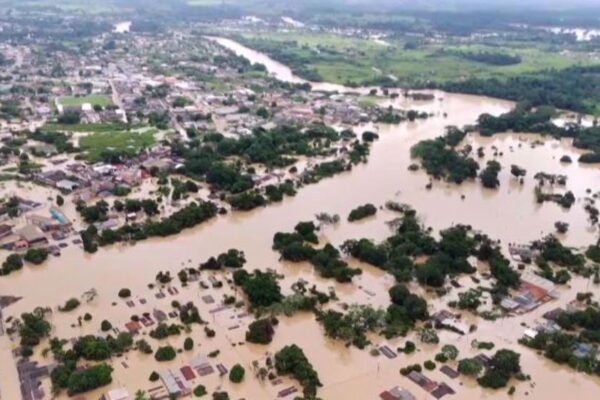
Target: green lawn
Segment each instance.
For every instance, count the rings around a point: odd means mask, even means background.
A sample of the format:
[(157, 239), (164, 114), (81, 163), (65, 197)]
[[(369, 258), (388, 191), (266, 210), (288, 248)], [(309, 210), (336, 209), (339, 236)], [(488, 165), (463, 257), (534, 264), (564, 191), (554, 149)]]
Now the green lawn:
[(104, 107), (112, 105), (112, 101), (109, 96), (99, 95), (90, 95), (88, 96), (83, 96), (79, 97), (75, 96), (70, 96), (60, 97), (59, 102), (64, 106), (79, 106), (83, 104), (88, 103), (92, 105), (92, 106), (97, 105)]
[(126, 124), (110, 123), (88, 124), (77, 124), (71, 125), (52, 123), (44, 125), (43, 129), (44, 131), (53, 132), (87, 132), (91, 133), (98, 132), (107, 132), (123, 130), (126, 128)]
[(142, 150), (153, 145), (156, 141), (155, 136), (158, 130), (154, 129), (149, 129), (142, 131), (108, 131), (92, 133), (88, 136), (82, 137), (79, 141), (79, 145), (87, 154), (88, 160), (95, 162), (100, 161), (103, 150), (113, 150), (127, 152), (131, 154), (137, 154)]
[[(389, 46), (382, 45), (372, 40), (321, 33), (293, 32), (285, 33), (279, 32), (275, 34), (263, 34), (243, 33), (243, 39), (251, 48), (253, 44), (259, 50), (282, 57), (296, 63), (292, 67), (302, 66), (319, 74), (323, 80), (338, 83), (366, 83), (391, 74), (398, 78), (400, 84), (416, 84), (430, 82), (442, 83), (470, 78), (504, 78), (551, 68), (562, 69), (576, 64), (587, 65), (596, 62), (585, 53), (577, 51), (563, 52), (549, 44), (541, 43), (507, 42), (500, 39), (479, 43), (466, 44), (448, 41), (444, 43), (424, 44), (415, 49), (408, 50), (404, 47), (407, 40), (401, 39), (385, 39)], [(520, 56), (523, 62), (505, 67), (464, 59), (456, 52), (480, 52), (478, 51), (496, 52)]]

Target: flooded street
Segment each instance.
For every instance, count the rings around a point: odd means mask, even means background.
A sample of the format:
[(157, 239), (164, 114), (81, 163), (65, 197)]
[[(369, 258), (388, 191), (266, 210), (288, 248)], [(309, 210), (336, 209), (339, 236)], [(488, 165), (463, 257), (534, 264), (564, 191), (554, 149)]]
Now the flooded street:
[[(57, 327), (56, 335), (65, 337), (96, 332), (100, 321), (105, 318), (125, 323), (134, 312), (122, 304), (112, 305), (120, 288), (127, 287), (137, 296), (149, 299), (148, 311), (160, 305), (147, 285), (159, 270), (170, 270), (173, 276), (184, 266), (197, 267), (198, 263), (229, 249), (236, 248), (245, 251), (248, 270), (272, 268), (286, 275), (280, 286), (288, 294), (290, 284), (301, 278), (314, 282), (322, 291), (333, 285), (341, 300), (385, 306), (389, 303), (387, 290), (394, 283), (392, 278), (371, 267), (351, 285), (342, 285), (317, 277), (309, 265), (280, 263), (278, 254), (271, 249), (273, 235), (279, 231), (291, 231), (297, 222), (312, 219), (319, 212), (341, 215), (341, 224), (320, 230), (321, 239), (339, 245), (347, 239), (365, 237), (380, 241), (391, 234), (386, 222), (398, 215), (381, 209), (376, 216), (357, 223), (347, 223), (346, 216), (357, 205), (372, 203), (379, 207), (391, 200), (412, 205), (425, 224), (437, 231), (458, 223), (469, 224), (506, 245), (510, 242), (527, 243), (553, 232), (555, 221), (569, 222), (570, 230), (563, 238), (568, 245), (580, 247), (596, 240), (598, 232), (589, 227), (582, 200), (589, 188), (596, 192), (600, 178), (600, 168), (573, 163), (565, 166), (558, 161), (565, 154), (576, 160), (579, 153), (569, 142), (520, 133), (497, 135), (489, 139), (470, 134), (465, 141), (475, 149), (483, 145), (486, 157), (477, 161), (482, 165), (493, 156), (495, 146), (502, 167), (499, 190), (484, 189), (478, 181), (455, 185), (435, 180), (430, 191), (425, 188), (430, 179), (423, 171), (409, 172), (410, 148), (421, 140), (443, 135), (445, 126), (473, 124), (481, 113), (500, 114), (512, 109), (513, 103), (496, 99), (434, 91), (435, 99), (430, 101), (414, 101), (401, 96), (395, 100), (382, 100), (384, 105), (428, 111), (433, 117), (393, 126), (389, 125), (355, 127), (355, 132), (374, 129), (381, 137), (372, 146), (368, 163), (357, 166), (351, 171), (300, 189), (296, 196), (262, 209), (220, 217), (170, 238), (149, 240), (132, 245), (120, 245), (102, 248), (93, 256), (72, 245), (58, 258), (51, 258), (43, 266), (25, 266), (23, 270), (0, 279), (0, 294), (24, 298), (4, 311), (5, 316), (19, 314), (40, 305), (54, 307), (93, 288), (97, 290), (99, 296), (87, 307), (94, 316), (93, 327), (71, 329), (77, 316), (55, 313), (52, 321)], [(295, 342), (301, 346), (319, 374), (324, 386), (318, 393), (324, 399), (376, 399), (379, 393), (394, 386), (408, 387), (419, 400), (432, 398), (397, 372), (400, 367), (431, 359), (437, 350), (419, 345), (421, 351), (392, 360), (342, 345), (326, 338), (311, 313), (281, 319), (272, 345), (232, 347), (231, 343), (242, 341), (245, 329), (230, 330), (231, 318), (209, 319), (209, 307), (199, 303), (201, 315), (217, 328), (217, 337), (205, 346), (207, 351), (221, 349), (221, 362), (231, 365), (240, 360), (248, 370), (244, 385), (235, 387), (224, 378), (211, 377), (206, 386), (225, 385), (232, 398), (265, 399), (277, 397), (274, 389), (249, 378), (251, 361)], [(518, 384), (516, 398), (545, 399), (569, 396), (583, 399), (598, 391), (598, 379), (561, 369), (516, 342), (522, 335), (521, 321), (530, 323), (542, 314), (571, 300), (579, 287), (586, 287), (587, 282), (576, 277), (559, 301), (549, 303), (524, 316), (496, 322), (481, 321), (476, 335), (462, 337), (448, 332), (441, 333), (441, 342), (455, 344), (464, 356), (472, 352), (469, 342), (476, 336), (480, 340), (494, 340), (498, 347), (511, 348), (521, 353), (523, 370), (533, 378), (534, 388), (527, 382)], [(538, 204), (535, 199), (533, 174), (542, 172), (567, 175), (566, 189), (573, 191), (578, 200), (568, 212), (554, 203)], [(137, 388), (148, 388), (148, 375), (155, 367), (136, 352), (129, 355), (128, 363), (140, 367), (126, 370), (116, 364), (114, 386), (126, 386), (133, 393)], [(216, 38), (217, 42), (252, 61), (264, 64), (272, 75), (284, 81), (303, 83), (287, 67), (228, 39)], [(18, 382), (10, 354), (11, 342), (0, 336), (2, 373), (2, 400), (20, 398), (17, 385), (7, 385)], [(434, 380), (446, 380), (457, 392), (456, 399), (509, 398), (505, 391), (488, 393), (473, 383), (460, 388), (458, 380), (450, 381), (438, 371), (426, 373)], [(358, 90), (325, 83), (314, 83), (313, 90), (368, 91), (368, 87)], [(511, 163), (527, 169), (524, 184), (520, 185), (510, 173)], [(200, 295), (195, 287), (184, 290), (183, 297), (197, 300)], [(401, 346), (406, 338), (390, 340), (392, 349)], [(184, 354), (172, 362), (179, 366), (190, 356)], [(193, 335), (197, 343), (203, 343), (204, 333)], [(371, 297), (363, 289), (376, 293)], [(240, 321), (251, 322), (251, 316)], [(378, 344), (383, 338), (373, 338)]]

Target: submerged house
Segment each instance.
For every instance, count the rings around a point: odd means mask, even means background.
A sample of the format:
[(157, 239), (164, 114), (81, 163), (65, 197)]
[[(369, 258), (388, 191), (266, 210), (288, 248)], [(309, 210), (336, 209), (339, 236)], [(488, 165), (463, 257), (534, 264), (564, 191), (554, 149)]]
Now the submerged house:
[(504, 298), (500, 303), (501, 307), (508, 311), (512, 311), (520, 313), (528, 312), (536, 308), (540, 305), (552, 299), (558, 299), (559, 295), (554, 283), (534, 273), (524, 273), (521, 277), (521, 285), (516, 296)]
[(44, 245), (48, 243), (48, 239), (39, 227), (29, 224), (17, 231), (17, 233), (21, 238), (20, 242), (24, 242), (20, 244), (22, 245), (17, 244), (18, 247), (32, 247), (40, 245)]
[(416, 400), (416, 397), (412, 393), (405, 389), (402, 389), (397, 386), (393, 388), (380, 394), (380, 398), (383, 400)]
[(162, 381), (168, 392), (170, 396), (186, 396), (190, 394), (192, 389), (187, 385), (186, 380), (180, 369), (170, 369), (159, 374)]
[(451, 313), (447, 310), (441, 310), (433, 315), (432, 318), (434, 322), (436, 328), (441, 329), (447, 329), (452, 331), (463, 335), (469, 332), (469, 326), (458, 319)]

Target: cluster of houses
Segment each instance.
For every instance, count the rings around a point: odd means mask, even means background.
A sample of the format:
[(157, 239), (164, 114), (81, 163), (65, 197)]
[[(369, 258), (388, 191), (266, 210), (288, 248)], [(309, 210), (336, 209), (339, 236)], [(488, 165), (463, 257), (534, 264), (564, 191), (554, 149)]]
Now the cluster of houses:
[(168, 172), (181, 166), (182, 160), (171, 156), (170, 148), (157, 146), (143, 152), (141, 155), (122, 164), (116, 165), (101, 163), (94, 165), (89, 165), (75, 162), (66, 165), (34, 174), (34, 180), (40, 184), (55, 188), (64, 193), (73, 193), (73, 201), (88, 201), (95, 198), (104, 198), (110, 196), (116, 187), (121, 187), (130, 189), (141, 185), (143, 180), (156, 173), (163, 172)]
[(526, 272), (521, 275), (521, 284), (517, 292), (514, 296), (504, 298), (500, 304), (503, 309), (510, 312), (520, 313), (526, 313), (531, 311), (543, 304), (553, 299), (557, 299), (560, 295), (554, 283), (534, 273)]
[(49, 237), (56, 240), (61, 240), (67, 237), (72, 231), (72, 224), (66, 216), (58, 208), (50, 207), (48, 216), (39, 214), (30, 213), (25, 216), (26, 225), (16, 229), (12, 226), (7, 224), (0, 225), (0, 247), (9, 250), (16, 250), (16, 251), (39, 247), (46, 247), (49, 242)]

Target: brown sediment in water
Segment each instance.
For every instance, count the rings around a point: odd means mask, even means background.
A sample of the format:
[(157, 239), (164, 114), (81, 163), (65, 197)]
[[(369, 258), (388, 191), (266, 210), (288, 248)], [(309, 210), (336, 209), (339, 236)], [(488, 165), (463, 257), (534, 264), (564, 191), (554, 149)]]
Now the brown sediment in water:
[[(508, 111), (513, 103), (481, 97), (435, 92), (435, 101), (415, 102), (402, 98), (394, 100), (395, 106), (417, 108), (434, 114), (432, 118), (393, 126), (361, 126), (354, 130), (374, 129), (381, 139), (373, 145), (368, 164), (356, 166), (352, 171), (301, 189), (296, 196), (262, 209), (220, 217), (170, 238), (149, 240), (132, 245), (119, 245), (100, 249), (96, 255), (89, 255), (72, 245), (58, 258), (52, 258), (42, 266), (29, 266), (0, 280), (0, 293), (24, 297), (21, 301), (5, 309), (5, 316), (16, 316), (39, 305), (56, 307), (70, 297), (76, 297), (94, 287), (99, 295), (94, 301), (69, 314), (55, 312), (52, 320), (58, 337), (71, 337), (87, 333), (98, 333), (99, 322), (106, 318), (121, 327), (133, 314), (158, 308), (168, 311), (171, 298), (157, 300), (147, 285), (159, 270), (170, 270), (173, 276), (183, 267), (197, 267), (199, 262), (230, 248), (243, 249), (248, 261), (246, 268), (273, 268), (285, 276), (280, 286), (289, 294), (289, 285), (301, 277), (317, 285), (321, 291), (333, 285), (341, 301), (386, 307), (389, 303), (387, 291), (394, 282), (391, 277), (374, 268), (360, 264), (366, 272), (350, 285), (342, 285), (318, 277), (309, 265), (282, 263), (271, 249), (273, 235), (279, 231), (290, 231), (298, 221), (313, 219), (318, 212), (340, 214), (340, 225), (323, 227), (320, 238), (338, 245), (347, 239), (365, 237), (380, 241), (391, 234), (385, 223), (398, 215), (381, 209), (376, 216), (357, 223), (346, 223), (346, 216), (357, 204), (372, 203), (379, 206), (390, 200), (411, 204), (426, 224), (437, 230), (459, 223), (469, 224), (503, 243), (526, 243), (554, 231), (554, 222), (560, 220), (570, 223), (570, 229), (563, 239), (568, 245), (583, 246), (595, 240), (597, 232), (590, 229), (582, 204), (578, 201), (568, 212), (553, 203), (536, 204), (533, 175), (540, 171), (568, 175), (567, 187), (579, 198), (600, 179), (599, 168), (577, 164), (561, 165), (558, 159), (566, 153), (576, 160), (578, 152), (567, 140), (559, 141), (526, 134), (505, 134), (486, 139), (472, 134), (465, 140), (474, 147), (486, 146), (486, 160), (492, 156), (491, 145), (504, 155), (496, 159), (503, 165), (500, 188), (494, 191), (482, 188), (479, 182), (466, 182), (461, 187), (436, 180), (431, 190), (424, 189), (429, 180), (423, 171), (409, 172), (410, 148), (419, 141), (441, 135), (445, 126), (471, 124), (483, 113), (499, 114)], [(202, 329), (195, 328), (192, 335), (197, 345), (194, 352), (181, 354), (171, 363), (156, 363), (152, 357), (130, 353), (126, 356), (130, 369), (122, 368), (121, 359), (116, 359), (113, 387), (126, 386), (132, 391), (153, 387), (146, 379), (151, 371), (182, 365), (195, 354), (220, 349), (219, 361), (230, 367), (239, 361), (246, 367), (247, 377), (242, 385), (234, 385), (216, 375), (200, 380), (211, 392), (220, 385), (234, 397), (257, 399), (276, 397), (276, 392), (294, 383), (288, 380), (276, 387), (256, 381), (250, 371), (252, 360), (263, 358), (266, 351), (272, 354), (285, 345), (295, 343), (302, 347), (319, 374), (324, 385), (318, 392), (321, 398), (377, 398), (379, 393), (394, 386), (406, 387), (419, 399), (431, 397), (398, 372), (401, 367), (434, 358), (436, 348), (418, 345), (421, 351), (390, 360), (382, 356), (377, 357), (326, 338), (312, 314), (303, 313), (290, 318), (282, 317), (272, 345), (231, 345), (243, 341), (245, 327), (253, 317), (237, 317), (231, 309), (212, 317), (209, 311), (212, 307), (202, 303), (200, 296), (206, 294), (191, 283), (190, 288), (180, 288), (179, 300), (194, 300), (201, 314), (218, 333), (215, 339), (206, 339)], [(523, 370), (532, 376), (534, 388), (527, 382), (517, 384), (517, 397), (539, 399), (568, 395), (591, 399), (598, 390), (598, 379), (573, 372), (555, 365), (517, 343), (522, 334), (521, 321), (531, 325), (544, 312), (564, 304), (589, 285), (587, 280), (575, 278), (570, 289), (564, 289), (560, 300), (548, 303), (527, 315), (492, 322), (477, 319), (478, 331), (462, 337), (449, 332), (440, 333), (441, 342), (457, 345), (463, 358), (480, 352), (469, 347), (472, 339), (495, 341), (497, 348), (507, 347), (521, 353)], [(450, 380), (438, 371), (425, 372), (432, 379), (446, 382), (456, 390), (459, 399), (508, 398), (506, 391), (484, 391), (467, 379)], [(2, 336), (0, 357), (3, 367), (0, 385), (4, 398), (19, 398), (16, 374), (9, 352), (12, 343)], [(135, 298), (144, 297), (148, 304), (131, 309), (115, 296), (121, 287), (131, 288)], [(509, 174), (511, 163), (526, 168), (528, 173), (522, 186)], [(70, 326), (87, 310), (94, 316), (93, 321), (76, 328)], [(229, 289), (208, 290), (218, 302)], [(163, 341), (181, 348), (184, 335)], [(432, 310), (446, 307), (443, 299), (430, 301)], [(394, 350), (408, 338), (387, 341)], [(43, 198), (48, 190), (34, 187), (32, 191)], [(529, 144), (538, 138), (544, 143), (533, 148)], [(74, 209), (67, 209), (69, 216), (74, 216)], [(91, 395), (102, 394), (104, 387)], [(235, 321), (239, 328), (229, 329)], [(412, 334), (408, 339), (418, 342)], [(384, 340), (372, 337), (376, 343)]]

